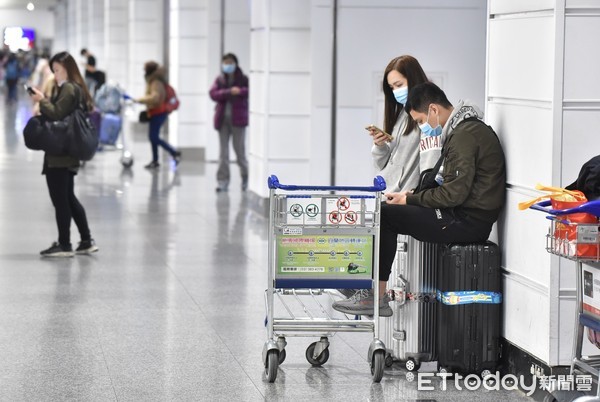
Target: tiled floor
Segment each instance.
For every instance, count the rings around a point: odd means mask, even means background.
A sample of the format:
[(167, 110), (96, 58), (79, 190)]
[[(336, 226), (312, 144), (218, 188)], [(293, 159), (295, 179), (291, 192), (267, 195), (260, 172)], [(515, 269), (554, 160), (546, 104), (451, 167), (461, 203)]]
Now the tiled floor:
[[(29, 101), (22, 94), (20, 104), (8, 106), (1, 102), (0, 151), (0, 319), (0, 401), (254, 401), (269, 400), (302, 401), (341, 400), (398, 401), (406, 400), (473, 401), (529, 400), (519, 391), (439, 391), (418, 391), (416, 382), (406, 382), (405, 372), (396, 367), (386, 371), (381, 384), (372, 384), (366, 357), (369, 336), (345, 334), (331, 338), (330, 359), (322, 368), (311, 368), (304, 356), (307, 345), (315, 339), (288, 338), (287, 357), (274, 384), (265, 381), (261, 353), (265, 340), (263, 295), (266, 284), (268, 221), (247, 208), (247, 195), (236, 191), (225, 194), (214, 193), (216, 165), (184, 159), (177, 172), (170, 169), (166, 160), (159, 172), (147, 172), (142, 166), (149, 161), (150, 150), (144, 133), (132, 134), (130, 143), (136, 159), (131, 171), (121, 168), (118, 151), (99, 153), (76, 177), (76, 192), (87, 211), (93, 235), (101, 249), (97, 254), (66, 259), (41, 259), (38, 253), (57, 238), (53, 209), (41, 171), (43, 154), (25, 149), (20, 132), (29, 116)], [(231, 189), (240, 188), (237, 166), (231, 165), (234, 178)], [(80, 241), (73, 224), (73, 243)]]

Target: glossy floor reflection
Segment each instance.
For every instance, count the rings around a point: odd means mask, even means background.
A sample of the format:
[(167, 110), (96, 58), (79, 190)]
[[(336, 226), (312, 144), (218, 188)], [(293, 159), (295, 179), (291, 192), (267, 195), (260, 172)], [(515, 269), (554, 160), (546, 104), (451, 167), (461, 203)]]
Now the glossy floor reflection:
[[(20, 131), (30, 115), (28, 99), (23, 94), (17, 106), (1, 103), (0, 150), (0, 208), (2, 227), (0, 238), (0, 401), (163, 401), (362, 400), (378, 401), (425, 400), (528, 400), (518, 391), (417, 391), (417, 384), (405, 380), (405, 372), (395, 368), (387, 371), (381, 384), (372, 384), (366, 358), (369, 336), (338, 335), (331, 339), (331, 358), (322, 368), (313, 368), (305, 361), (304, 350), (314, 339), (290, 338), (285, 361), (274, 384), (265, 383), (261, 354), (265, 339), (263, 294), (266, 283), (268, 221), (247, 208), (247, 195), (236, 191), (221, 195), (214, 192), (216, 166), (184, 159), (178, 171), (170, 170), (166, 161), (157, 173), (142, 168), (150, 160), (150, 149), (143, 131), (128, 137), (136, 159), (132, 170), (124, 170), (119, 163), (120, 151), (101, 151), (76, 177), (76, 191), (87, 212), (93, 236), (101, 250), (95, 255), (53, 260), (40, 258), (38, 253), (57, 238), (53, 211), (41, 171), (43, 154), (25, 149)], [(232, 191), (240, 186), (235, 164)], [(80, 241), (73, 224), (72, 242)]]

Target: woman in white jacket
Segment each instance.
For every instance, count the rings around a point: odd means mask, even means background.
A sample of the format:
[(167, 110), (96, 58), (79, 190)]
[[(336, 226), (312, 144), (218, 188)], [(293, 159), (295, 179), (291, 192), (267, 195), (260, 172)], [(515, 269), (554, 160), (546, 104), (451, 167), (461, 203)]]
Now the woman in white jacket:
[(425, 137), (420, 131), (417, 124), (404, 110), (409, 90), (413, 87), (428, 80), (426, 75), (419, 63), (413, 56), (403, 55), (391, 60), (384, 71), (382, 86), (385, 98), (384, 124), (383, 130), (391, 135), (391, 138), (372, 126), (368, 129), (373, 138), (372, 154), (376, 168), (380, 171), (380, 175), (386, 180), (387, 192), (396, 192), (412, 190), (417, 186), (419, 178), (421, 172), (434, 166), (440, 156), (443, 143), (442, 135), (435, 137)]

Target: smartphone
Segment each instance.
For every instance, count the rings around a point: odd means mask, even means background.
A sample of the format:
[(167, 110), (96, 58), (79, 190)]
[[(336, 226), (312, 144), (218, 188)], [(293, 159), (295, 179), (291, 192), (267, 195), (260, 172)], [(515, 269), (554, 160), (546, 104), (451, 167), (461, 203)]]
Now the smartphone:
[(393, 140), (393, 136), (383, 130), (372, 124), (365, 127), (366, 130), (374, 130), (378, 131), (382, 133), (386, 136), (386, 140), (388, 141), (392, 141)]
[(25, 84), (24, 83), (24, 87), (28, 94), (30, 95), (34, 95), (35, 93), (32, 88), (33, 87), (28, 86)]

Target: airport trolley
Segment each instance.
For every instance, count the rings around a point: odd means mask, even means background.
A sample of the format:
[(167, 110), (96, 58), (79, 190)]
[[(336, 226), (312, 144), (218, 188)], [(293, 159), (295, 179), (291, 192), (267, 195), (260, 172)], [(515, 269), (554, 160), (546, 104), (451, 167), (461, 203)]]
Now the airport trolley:
[[(570, 369), (571, 376), (579, 373), (591, 375), (593, 380), (597, 385), (597, 391), (596, 396), (600, 397), (600, 387), (598, 381), (600, 374), (600, 355), (583, 356), (582, 352), (584, 335), (586, 326), (591, 331), (600, 332), (600, 241), (599, 232), (600, 224), (597, 219), (600, 215), (600, 200), (588, 202), (573, 208), (561, 210), (551, 209), (551, 201), (544, 201), (534, 205), (530, 208), (549, 213), (550, 227), (547, 235), (546, 248), (548, 252), (576, 262), (576, 311), (573, 347), (573, 356)], [(586, 213), (596, 217), (595, 221), (581, 216)], [(579, 218), (575, 217), (571, 214), (579, 214)]]
[[(264, 345), (262, 356), (267, 380), (274, 383), (280, 365), (286, 358), (286, 337), (318, 337), (319, 341), (311, 343), (306, 350), (306, 359), (314, 366), (321, 366), (329, 359), (329, 338), (338, 332), (373, 332), (367, 356), (374, 382), (379, 382), (383, 376), (386, 348), (379, 336), (379, 276), (378, 272), (379, 256), (380, 209), (385, 180), (377, 175), (371, 187), (339, 186), (315, 186), (283, 185), (274, 174), (268, 178), (270, 210), (268, 246), (268, 287), (265, 292), (267, 341)], [(375, 297), (374, 316), (361, 320), (332, 310), (330, 305), (340, 293), (332, 289), (372, 289)]]

